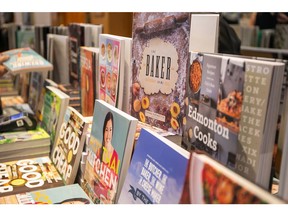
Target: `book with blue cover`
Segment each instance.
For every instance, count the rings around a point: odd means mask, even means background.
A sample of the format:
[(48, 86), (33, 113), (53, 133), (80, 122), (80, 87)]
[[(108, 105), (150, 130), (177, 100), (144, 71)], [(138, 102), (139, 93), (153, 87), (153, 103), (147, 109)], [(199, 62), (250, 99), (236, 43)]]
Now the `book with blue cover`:
[(118, 203), (123, 204), (177, 204), (180, 200), (184, 183), (190, 153), (176, 144), (156, 133), (150, 130), (143, 128), (142, 127), (139, 138), (136, 144), (133, 155), (123, 187), (119, 198)]
[(19, 48), (6, 51), (1, 53), (3, 55), (8, 55), (9, 59), (2, 64), (7, 68), (7, 70), (13, 74), (17, 74), (27, 72), (48, 72), (48, 71), (53, 69), (53, 65), (39, 54), (29, 47), (24, 47), (26, 48)]

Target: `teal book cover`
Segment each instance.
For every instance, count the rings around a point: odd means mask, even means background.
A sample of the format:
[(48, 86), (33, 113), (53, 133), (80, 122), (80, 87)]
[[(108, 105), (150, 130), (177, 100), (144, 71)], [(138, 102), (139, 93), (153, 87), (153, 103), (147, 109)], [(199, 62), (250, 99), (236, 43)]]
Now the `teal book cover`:
[(125, 175), (126, 175), (131, 157), (135, 133), (136, 133), (137, 119), (116, 108), (101, 100), (96, 100), (95, 105), (90, 140), (87, 149), (88, 153), (84, 177), (84, 189), (93, 201), (95, 203), (109, 204), (114, 203), (123, 183)]
[(12, 72), (12, 74), (16, 74), (24, 72), (31, 72), (38, 71), (36, 72), (44, 71), (48, 72), (48, 71), (53, 69), (53, 65), (39, 54), (32, 49), (28, 47), (24, 48), (19, 48), (6, 51), (1, 53), (3, 55), (8, 55), (9, 59), (2, 64), (7, 68), (8, 71)]

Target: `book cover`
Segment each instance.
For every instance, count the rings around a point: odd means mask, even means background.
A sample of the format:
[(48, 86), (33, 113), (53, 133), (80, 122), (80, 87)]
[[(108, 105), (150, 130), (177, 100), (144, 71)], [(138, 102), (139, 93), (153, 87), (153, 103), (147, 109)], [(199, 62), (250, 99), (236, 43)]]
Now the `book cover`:
[(31, 72), (30, 81), (28, 97), (28, 103), (32, 109), (35, 114), (37, 112), (38, 104), (41, 99), (40, 99), (43, 86), (44, 86), (45, 79), (47, 78), (48, 73)]
[(0, 163), (1, 176), (0, 177), (0, 197), (26, 192), (49, 188), (53, 187), (62, 186), (63, 182), (61, 177), (57, 171), (55, 167), (48, 156), (42, 157), (13, 161), (2, 163)]
[[(194, 149), (204, 151), (224, 165), (264, 188), (268, 189), (270, 176), (274, 142), (280, 102), (281, 88), (283, 76), (284, 64), (280, 63), (256, 60), (229, 55), (225, 56), (221, 55), (203, 53), (191, 52), (190, 63), (187, 74), (186, 92), (187, 96), (185, 99), (186, 109), (186, 115), (183, 128), (183, 132), (182, 147), (189, 150)], [(275, 131), (270, 129), (275, 127)]]
[(8, 29), (4, 27), (1, 26), (0, 31), (0, 35), (1, 39), (0, 44), (0, 52), (1, 52), (5, 51), (9, 49), (9, 36)]
[[(57, 83), (64, 83), (68, 84), (70, 82), (69, 77), (69, 66), (70, 62), (69, 55), (69, 36), (65, 35), (52, 34), (51, 33), (47, 35), (47, 38), (50, 38), (50, 42), (51, 47), (50, 54), (49, 58), (52, 59), (53, 66), (52, 77), (53, 81)], [(51, 42), (52, 39), (53, 42)]]
[(98, 73), (99, 61), (99, 50), (98, 48), (90, 47), (86, 47), (82, 46), (81, 48), (80, 46), (80, 65), (79, 63), (80, 84), (81, 114), (84, 116), (91, 116), (93, 115), (94, 107), (94, 102), (96, 98), (96, 81)]
[(51, 153), (51, 159), (60, 174), (63, 178), (65, 184), (73, 184), (75, 180), (79, 165), (85, 141), (89, 123), (87, 119), (76, 110), (72, 107), (68, 106), (66, 110), (64, 118), (60, 128), (60, 132), (55, 144)]
[(46, 86), (51, 86), (58, 87), (58, 84), (53, 81), (53, 80), (46, 78), (44, 81), (40, 94), (39, 99), (35, 113), (36, 116), (39, 122), (41, 122), (43, 119), (44, 100), (46, 92), (47, 91)]
[(51, 142), (51, 146), (53, 149), (53, 146), (58, 137), (59, 131), (60, 133), (60, 128), (64, 118), (65, 113), (69, 103), (69, 96), (67, 95), (57, 88), (52, 86), (46, 86), (47, 90), (44, 97), (43, 116), (42, 122), (39, 124), (50, 134)]
[(77, 23), (70, 23), (68, 26), (69, 47), (69, 65), (69, 78), (70, 82), (75, 88), (79, 88), (79, 84), (78, 65), (78, 54), (80, 47), (85, 45), (84, 38), (85, 30), (84, 32), (84, 27)]
[(189, 51), (197, 51), (213, 53), (217, 53), (218, 51), (219, 29), (219, 14), (201, 14), (203, 13), (197, 14), (193, 14), (192, 12), (191, 17), (191, 29), (190, 34)]
[(80, 184), (72, 184), (70, 185), (66, 185), (47, 189), (43, 190), (39, 190), (30, 192), (20, 193), (14, 195), (6, 196), (0, 198), (0, 204), (93, 204), (93, 203), (79, 185)]
[(131, 115), (137, 118), (141, 121), (149, 124), (178, 134), (182, 134), (182, 120), (185, 114), (184, 109), (185, 86), (187, 65), (189, 64), (188, 58), (189, 49), (190, 13), (134, 13), (133, 17), (132, 36), (132, 86)]
[(33, 49), (37, 52), (46, 59), (47, 59), (47, 44), (48, 46), (47, 39), (48, 39), (47, 36), (50, 32), (50, 26), (48, 25), (36, 25), (34, 26), (35, 36), (35, 41), (34, 46), (35, 44), (35, 49)]
[(142, 128), (137, 142), (135, 148), (125, 181), (118, 201), (119, 204), (175, 204), (179, 203), (181, 196), (184, 183), (187, 166), (190, 153), (179, 146), (158, 134), (150, 130)]
[(13, 106), (18, 104), (21, 105), (19, 104), (24, 104), (24, 102), (23, 98), (19, 95), (14, 95), (16, 96), (5, 96), (1, 97), (2, 108)]
[(88, 195), (92, 199), (94, 203), (114, 203), (118, 198), (126, 176), (131, 157), (134, 139), (137, 123), (137, 119), (116, 108), (102, 100), (96, 100), (95, 103), (92, 126), (89, 142), (87, 149), (88, 154), (85, 168), (83, 188)]
[[(3, 32), (5, 32), (6, 34), (8, 33), (8, 43), (7, 43), (7, 41), (3, 40), (3, 44), (4, 43), (6, 47), (7, 45), (7, 44), (9, 45), (9, 48), (7, 49), (7, 48), (0, 51), (6, 51), (6, 50), (11, 49), (15, 49), (16, 47), (16, 34), (15, 34), (18, 28), (19, 28), (18, 24), (14, 23), (6, 23), (2, 24), (2, 25), (2, 29), (3, 29), (7, 30)], [(1, 43), (2, 45), (2, 41), (1, 39)], [(6, 32), (6, 31), (8, 32), (6, 33)]]
[(69, 102), (69, 106), (73, 107), (74, 108), (78, 111), (81, 112), (81, 105), (80, 90), (79, 88), (75, 88), (72, 84), (60, 84), (59, 83), (58, 88), (65, 93), (70, 96)]
[(16, 39), (16, 47), (19, 48), (29, 47), (32, 49), (36, 48), (35, 47), (35, 35), (34, 26), (22, 25), (18, 27), (20, 28), (15, 31)]
[(124, 76), (123, 66), (120, 62), (123, 57), (123, 50), (122, 46), (126, 46), (123, 44), (123, 40), (114, 35), (104, 34), (100, 34), (100, 38), (99, 41), (100, 45), (99, 66), (100, 69), (99, 74), (99, 81), (100, 89), (99, 87), (100, 93), (99, 98), (114, 106), (121, 109), (121, 106), (118, 101), (118, 96), (119, 88), (120, 76)]
[(283, 204), (286, 203), (269, 192), (260, 187), (234, 172), (205, 154), (199, 154), (192, 151), (188, 167), (182, 196), (180, 202), (182, 204), (258, 204)]
[(24, 48), (20, 48), (9, 50), (1, 53), (10, 57), (8, 60), (3, 63), (3, 64), (7, 69), (9, 71), (13, 74), (17, 74), (21, 73), (37, 71), (38, 72), (42, 72), (40, 71), (46, 72), (52, 69), (53, 65), (32, 49), (28, 47)]
[(93, 31), (94, 26), (98, 29), (98, 25), (89, 24), (81, 23), (70, 23), (68, 26), (69, 45), (70, 57), (70, 61), (69, 74), (70, 82), (75, 88), (79, 88), (80, 87), (79, 78), (78, 67), (79, 69), (79, 64), (78, 60), (81, 46), (92, 46), (93, 40), (98, 37), (97, 36), (94, 31), (95, 29)]
[(0, 152), (7, 152), (13, 150), (19, 150), (27, 148), (32, 148), (35, 146), (39, 146), (39, 144), (46, 145), (48, 144), (50, 147), (50, 136), (43, 128), (39, 127), (38, 127), (34, 130), (22, 131), (1, 133), (0, 136)]

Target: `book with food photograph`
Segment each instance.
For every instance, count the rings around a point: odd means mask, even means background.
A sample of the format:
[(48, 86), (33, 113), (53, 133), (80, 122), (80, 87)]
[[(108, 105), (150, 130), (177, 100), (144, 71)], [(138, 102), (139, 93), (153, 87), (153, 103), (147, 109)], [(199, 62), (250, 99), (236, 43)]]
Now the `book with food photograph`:
[(105, 101), (110, 104), (122, 110), (123, 105), (123, 101), (126, 101), (124, 96), (128, 95), (129, 86), (125, 81), (125, 76), (129, 75), (128, 67), (124, 64), (131, 64), (128, 62), (126, 53), (132, 52), (128, 49), (125, 48), (130, 48), (131, 42), (131, 38), (116, 35), (108, 34), (100, 34), (99, 45), (100, 49), (99, 62), (99, 69), (100, 67), (99, 76), (99, 82), (97, 82), (99, 87), (99, 92), (96, 96), (100, 99)]
[(269, 192), (234, 172), (207, 155), (197, 153), (192, 151), (188, 165), (185, 182), (182, 195), (179, 203), (184, 204), (256, 204), (284, 204), (286, 203)]
[(189, 150), (194, 149), (200, 150), (206, 152), (221, 163), (264, 188), (268, 189), (271, 169), (274, 144), (279, 107), (284, 67), (284, 63), (264, 61), (229, 55), (221, 55), (195, 52), (191, 52), (190, 59), (190, 64), (187, 74), (186, 93), (187, 97), (185, 98), (186, 114), (183, 129), (182, 147)]
[(176, 134), (182, 134), (182, 122), (184, 115), (184, 106), (186, 71), (188, 65), (189, 49), (190, 13), (159, 13), (134, 13), (133, 17), (132, 36), (132, 80), (131, 111), (131, 115), (137, 118), (142, 122), (167, 130)]

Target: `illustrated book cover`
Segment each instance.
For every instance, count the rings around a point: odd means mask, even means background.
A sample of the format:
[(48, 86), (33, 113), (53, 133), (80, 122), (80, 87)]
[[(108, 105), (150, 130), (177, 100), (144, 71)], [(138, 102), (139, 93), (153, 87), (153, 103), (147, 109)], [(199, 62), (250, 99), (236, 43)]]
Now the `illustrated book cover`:
[(94, 102), (96, 98), (96, 94), (97, 90), (96, 91), (98, 76), (97, 78), (99, 65), (98, 63), (99, 61), (99, 49), (94, 47), (87, 47), (81, 46), (80, 49), (80, 61), (79, 65), (80, 83), (80, 92), (81, 98), (80, 96), (81, 104), (81, 114), (84, 116), (91, 116), (93, 115), (94, 107)]
[(0, 177), (0, 197), (21, 193), (50, 188), (64, 185), (61, 177), (53, 164), (48, 156), (43, 157), (34, 158), (19, 160), (2, 163), (0, 163), (1, 176)]
[(60, 128), (62, 124), (66, 110), (68, 106), (70, 97), (57, 88), (52, 86), (47, 86), (47, 91), (45, 92), (43, 110), (43, 118), (40, 124), (50, 135), (51, 141), (51, 146), (53, 149), (53, 146), (58, 137), (59, 131), (60, 133)]
[(118, 201), (119, 204), (177, 204), (180, 200), (184, 183), (187, 166), (190, 153), (179, 146), (151, 130), (149, 130), (142, 128), (137, 142), (135, 148), (125, 181)]
[(44, 100), (47, 89), (47, 88), (45, 87), (50, 86), (58, 87), (58, 84), (52, 80), (48, 78), (46, 78), (43, 83), (41, 91), (39, 96), (39, 100), (37, 104), (37, 107), (35, 113), (37, 119), (40, 123), (43, 119), (43, 114), (44, 104)]
[(182, 147), (188, 150), (195, 149), (204, 151), (223, 164), (231, 169), (264, 188), (268, 189), (271, 169), (275, 135), (278, 116), (284, 67), (284, 63), (264, 61), (229, 55), (229, 56), (205, 53), (191, 52), (190, 65), (187, 71), (187, 78), (186, 89), (187, 97), (185, 98), (186, 114), (183, 129)]
[(9, 59), (2, 64), (7, 68), (8, 72), (9, 70), (12, 74), (16, 74), (28, 72), (36, 72), (34, 71), (41, 72), (47, 72), (52, 69), (53, 69), (53, 65), (32, 49), (28, 47), (25, 48), (19, 48), (6, 51), (1, 53), (1, 54), (10, 56), (9, 57)]
[(137, 123), (137, 119), (118, 109), (102, 100), (96, 100), (95, 103), (92, 126), (89, 143), (86, 149), (88, 154), (87, 156), (84, 177), (83, 189), (87, 193), (94, 203), (108, 204), (115, 203), (119, 196), (130, 162), (136, 129)]
[(192, 151), (188, 167), (182, 196), (180, 202), (182, 204), (254, 204), (284, 204), (286, 203), (269, 192), (260, 187), (226, 167), (205, 154), (199, 154)]
[(0, 198), (0, 204), (93, 204), (92, 202), (83, 190), (79, 185), (80, 184), (72, 184), (70, 185), (66, 185), (47, 189), (34, 191), (30, 192), (19, 193), (14, 195), (6, 196)]
[(190, 17), (190, 13), (162, 13), (133, 13), (132, 40), (132, 86), (131, 115), (143, 122), (177, 134), (182, 134), (182, 120), (185, 114), (184, 109), (186, 70), (189, 63), (188, 58), (189, 57)]
[(53, 147), (51, 154), (51, 159), (60, 174), (63, 178), (65, 184), (74, 184), (79, 165), (84, 145), (86, 139), (86, 135), (88, 128), (89, 121), (85, 117), (72, 107), (68, 106), (66, 110), (64, 118), (62, 123), (61, 123), (59, 135)]

